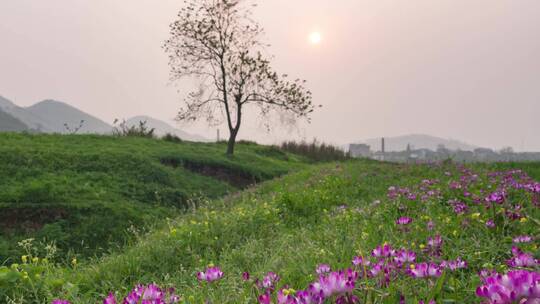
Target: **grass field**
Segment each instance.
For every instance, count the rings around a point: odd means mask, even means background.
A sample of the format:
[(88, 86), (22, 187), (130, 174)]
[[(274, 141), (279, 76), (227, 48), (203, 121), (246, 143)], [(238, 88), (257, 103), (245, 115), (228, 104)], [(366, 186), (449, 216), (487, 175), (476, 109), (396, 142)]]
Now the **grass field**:
[[(201, 145), (206, 153), (214, 153), (214, 157), (193, 151), (193, 158), (199, 157), (264, 174), (276, 176), (293, 167), (295, 172), (224, 197), (200, 199), (198, 205), (174, 216), (164, 225), (144, 234), (136, 234), (132, 243), (123, 250), (85, 261), (75, 261), (59, 252), (47, 257), (34, 253), (31, 245), (27, 246), (28, 253), (17, 264), (0, 268), (0, 297), (9, 297), (15, 303), (49, 303), (54, 299), (65, 299), (73, 303), (98, 303), (110, 294), (120, 301), (135, 285), (155, 283), (164, 288), (174, 287), (182, 303), (420, 303), (481, 303), (488, 294), (481, 286), (491, 287), (489, 295), (495, 294), (496, 276), (486, 279), (495, 272), (519, 276), (512, 286), (515, 297), (531, 297), (540, 291), (539, 259), (540, 195), (540, 163), (483, 164), (462, 166), (451, 163), (416, 165), (391, 164), (365, 160), (307, 165), (299, 160), (269, 160), (264, 156), (265, 165), (252, 159), (262, 147), (254, 145), (242, 146), (238, 157), (247, 161), (229, 160), (219, 153), (223, 146)], [(155, 141), (128, 140), (116, 149), (130, 146), (156, 158), (174, 154), (175, 149), (189, 150), (191, 146), (179, 147), (164, 142), (159, 150), (150, 147)], [(115, 144), (113, 139), (88, 137), (84, 141), (111, 141), (100, 148)], [(497, 303), (523, 303), (518, 300), (508, 299)], [(52, 263), (53, 255), (65, 263)], [(76, 136), (67, 141), (78, 141)]]
[(134, 233), (126, 232), (130, 226), (132, 231), (143, 231), (152, 226), (165, 223), (164, 218), (177, 216), (201, 197), (218, 198), (251, 184), (281, 175), (304, 166), (303, 159), (277, 150), (251, 144), (240, 144), (237, 155), (231, 160), (224, 155), (225, 145), (193, 143), (175, 143), (162, 140), (131, 137), (111, 137), (84, 135), (77, 136), (0, 134), (0, 211), (3, 219), (0, 225), (0, 263), (9, 258), (19, 257), (22, 253), (16, 242), (29, 238), (35, 238), (35, 244), (55, 241), (62, 254), (77, 257), (99, 255), (122, 246), (133, 240)]

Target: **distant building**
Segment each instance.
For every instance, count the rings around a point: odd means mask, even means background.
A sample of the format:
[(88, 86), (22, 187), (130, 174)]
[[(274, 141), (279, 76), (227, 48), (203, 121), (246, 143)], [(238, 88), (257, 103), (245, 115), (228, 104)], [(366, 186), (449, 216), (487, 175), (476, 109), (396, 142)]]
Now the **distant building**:
[(349, 148), (349, 152), (352, 157), (369, 157), (371, 154), (370, 146), (366, 144), (350, 144)]

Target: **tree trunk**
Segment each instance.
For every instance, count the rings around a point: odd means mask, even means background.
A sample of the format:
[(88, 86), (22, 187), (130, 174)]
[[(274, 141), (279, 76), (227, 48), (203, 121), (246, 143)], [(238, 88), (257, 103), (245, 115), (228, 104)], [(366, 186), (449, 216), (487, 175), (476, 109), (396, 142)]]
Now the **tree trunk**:
[(238, 133), (238, 130), (231, 130), (230, 132), (230, 136), (228, 141), (227, 152), (226, 152), (228, 156), (232, 156), (234, 153), (235, 146), (236, 142), (236, 138)]

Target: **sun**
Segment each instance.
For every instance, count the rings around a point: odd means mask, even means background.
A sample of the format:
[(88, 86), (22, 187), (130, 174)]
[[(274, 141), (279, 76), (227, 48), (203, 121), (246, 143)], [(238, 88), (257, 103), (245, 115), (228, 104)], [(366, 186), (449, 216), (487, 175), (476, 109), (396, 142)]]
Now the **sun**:
[(322, 40), (322, 36), (320, 32), (316, 31), (315, 31), (311, 33), (310, 33), (309, 37), (309, 41), (310, 43), (315, 45), (320, 44)]

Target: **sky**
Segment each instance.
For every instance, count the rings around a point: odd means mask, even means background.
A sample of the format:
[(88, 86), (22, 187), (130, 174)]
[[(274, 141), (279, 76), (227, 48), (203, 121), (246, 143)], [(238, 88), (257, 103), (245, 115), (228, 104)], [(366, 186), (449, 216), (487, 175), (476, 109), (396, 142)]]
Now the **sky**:
[[(276, 71), (307, 80), (315, 102), (323, 106), (312, 115), (311, 124), (303, 123), (294, 129), (277, 128), (268, 134), (251, 112), (239, 136), (265, 143), (273, 143), (288, 139), (314, 138), (336, 144), (344, 144), (369, 138), (419, 133), (461, 140), (474, 145), (496, 148), (512, 146), (517, 150), (540, 151), (540, 0), (393, 0), (260, 0), (254, 14), (266, 31), (265, 41), (271, 44), (267, 51), (275, 56), (273, 61)], [(61, 100), (111, 123), (116, 118), (127, 118), (137, 115), (147, 115), (164, 120), (184, 130), (215, 138), (215, 126), (178, 124), (173, 120), (191, 83), (170, 84), (167, 57), (161, 48), (183, 0), (0, 0), (0, 94), (22, 106), (28, 106), (44, 99)], [(310, 43), (309, 36), (318, 31), (323, 39), (319, 44)]]

